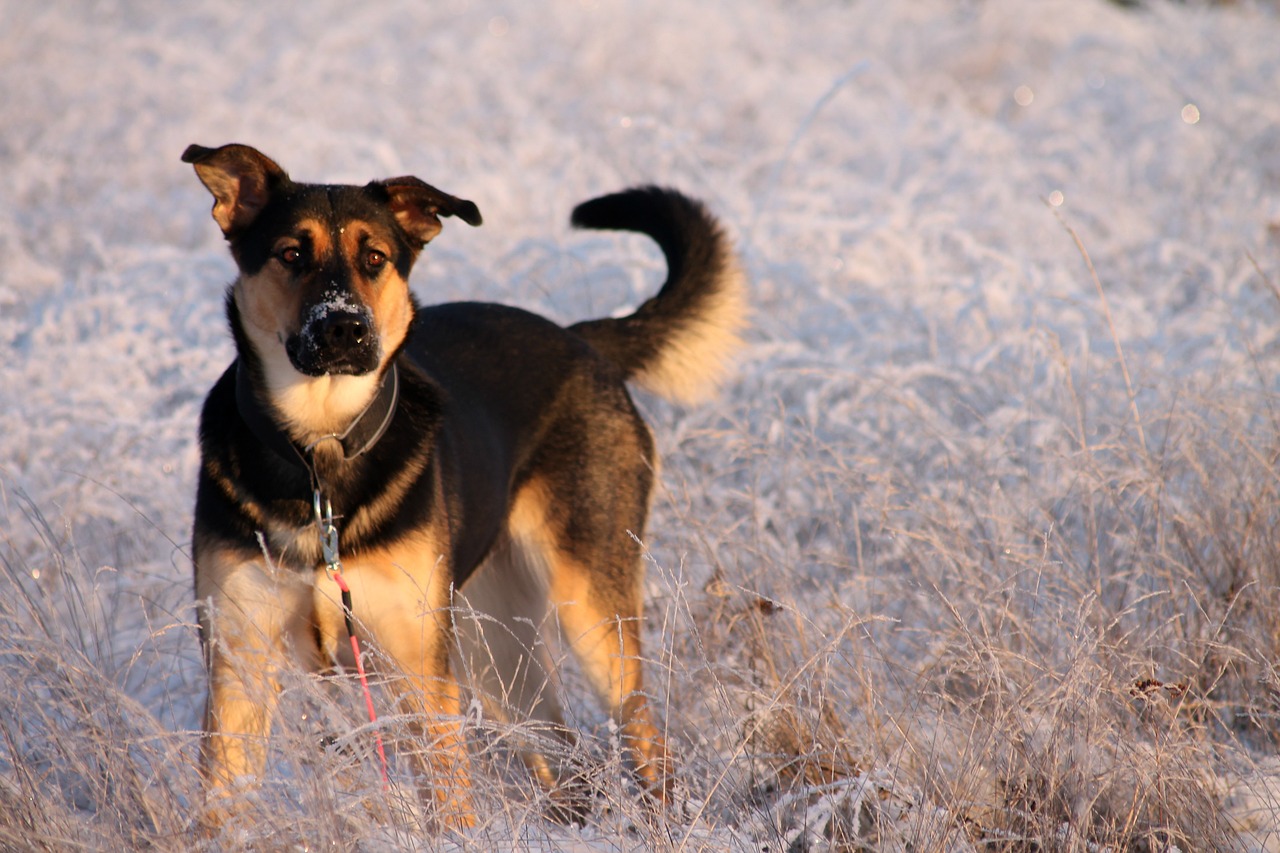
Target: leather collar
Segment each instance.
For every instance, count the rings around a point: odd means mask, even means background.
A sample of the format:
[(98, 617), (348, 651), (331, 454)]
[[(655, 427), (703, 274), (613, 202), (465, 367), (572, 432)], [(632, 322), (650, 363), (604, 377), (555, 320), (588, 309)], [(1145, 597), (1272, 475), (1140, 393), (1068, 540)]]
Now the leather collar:
[(398, 368), (394, 361), (384, 374), (377, 393), (369, 404), (343, 432), (327, 435), (304, 447), (296, 443), (277, 424), (269, 412), (264, 409), (255, 393), (244, 362), (242, 358), (237, 362), (235, 394), (239, 414), (257, 438), (284, 460), (309, 472), (311, 452), (321, 442), (332, 439), (338, 441), (342, 447), (345, 459), (349, 461), (369, 451), (384, 435), (396, 411), (399, 394)]

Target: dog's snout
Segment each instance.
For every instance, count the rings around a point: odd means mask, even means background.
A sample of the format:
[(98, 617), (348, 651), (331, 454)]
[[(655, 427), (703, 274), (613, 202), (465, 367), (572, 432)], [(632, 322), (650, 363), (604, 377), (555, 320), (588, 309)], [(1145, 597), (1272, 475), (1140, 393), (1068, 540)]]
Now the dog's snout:
[(369, 334), (369, 323), (363, 315), (346, 312), (334, 312), (323, 319), (321, 327), (321, 336), (326, 346), (335, 349), (356, 346), (364, 343)]
[(286, 350), (295, 368), (306, 375), (317, 376), (329, 373), (362, 374), (377, 368), (379, 351), (377, 330), (369, 313), (322, 303), (314, 307), (300, 331), (286, 340)]

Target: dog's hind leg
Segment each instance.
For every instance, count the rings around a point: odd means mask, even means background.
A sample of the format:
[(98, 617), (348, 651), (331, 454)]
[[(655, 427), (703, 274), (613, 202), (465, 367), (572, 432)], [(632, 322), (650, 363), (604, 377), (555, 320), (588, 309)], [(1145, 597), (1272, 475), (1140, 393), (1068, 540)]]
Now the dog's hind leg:
[[(658, 728), (644, 688), (640, 631), (641, 613), (638, 582), (620, 588), (611, 583), (600, 583), (601, 578), (593, 565), (583, 563), (562, 551), (553, 556), (551, 595), (562, 631), (595, 691), (620, 727), (624, 745), (629, 752), (634, 771), (648, 792), (660, 801), (667, 802), (672, 778), (664, 740)], [(639, 574), (638, 560), (633, 575)]]
[[(635, 477), (615, 476), (602, 489), (566, 478), (552, 486), (546, 481), (536, 481), (521, 491), (513, 513), (544, 553), (548, 571), (548, 593), (562, 632), (597, 695), (618, 724), (636, 774), (650, 794), (664, 803), (669, 797), (672, 775), (665, 745), (644, 690), (640, 633), (642, 612), (642, 568), (640, 546), (634, 537), (642, 534), (647, 508), (648, 469), (643, 467), (643, 447), (634, 447)], [(570, 513), (564, 507), (578, 507), (580, 512)]]
[(557, 814), (568, 816), (582, 807), (570, 753), (577, 740), (565, 724), (549, 653), (543, 633), (546, 622), (550, 619), (546, 567), (538, 549), (504, 534), (476, 574), (467, 582), (457, 600), (455, 619), (463, 670), (491, 715), (515, 726), (522, 759), (543, 786), (551, 793)]

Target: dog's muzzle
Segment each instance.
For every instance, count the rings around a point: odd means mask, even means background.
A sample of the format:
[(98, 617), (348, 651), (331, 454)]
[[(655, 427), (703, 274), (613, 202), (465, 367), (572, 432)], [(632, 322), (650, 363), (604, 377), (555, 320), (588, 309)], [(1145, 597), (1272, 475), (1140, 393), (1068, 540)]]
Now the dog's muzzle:
[(294, 368), (305, 375), (318, 376), (330, 374), (362, 375), (378, 368), (378, 342), (369, 315), (364, 312), (332, 309), (324, 305), (315, 307), (301, 331), (286, 341), (286, 350)]

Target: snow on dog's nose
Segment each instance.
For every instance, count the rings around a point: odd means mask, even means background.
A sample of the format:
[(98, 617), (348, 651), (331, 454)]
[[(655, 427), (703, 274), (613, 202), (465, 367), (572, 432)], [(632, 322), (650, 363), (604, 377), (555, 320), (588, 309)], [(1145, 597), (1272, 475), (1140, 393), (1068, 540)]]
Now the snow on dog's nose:
[(349, 294), (331, 291), (308, 311), (300, 332), (286, 341), (286, 350), (295, 368), (306, 375), (346, 374), (359, 375), (373, 371), (378, 367), (379, 353), (371, 316), (367, 308), (351, 298)]

